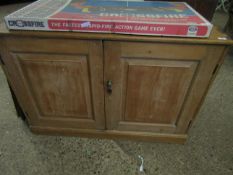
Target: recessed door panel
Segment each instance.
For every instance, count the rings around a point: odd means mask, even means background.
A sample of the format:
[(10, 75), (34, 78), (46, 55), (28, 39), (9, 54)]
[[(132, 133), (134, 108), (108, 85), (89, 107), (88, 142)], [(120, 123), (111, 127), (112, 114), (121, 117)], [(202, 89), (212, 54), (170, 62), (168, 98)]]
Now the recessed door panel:
[(196, 65), (196, 62), (188, 61), (171, 61), (151, 60), (147, 60), (123, 59), (128, 65), (126, 70), (125, 79), (127, 80), (126, 85), (126, 93), (124, 117), (124, 121), (135, 122), (151, 123), (166, 124), (175, 124), (189, 87), (191, 82)]
[(38, 108), (41, 117), (63, 118), (94, 119), (92, 108), (90, 90), (90, 82), (88, 72), (89, 67), (88, 66), (87, 57), (78, 55), (73, 56), (38, 54), (17, 54), (17, 58), (18, 58), (29, 88), (32, 93), (35, 102)]

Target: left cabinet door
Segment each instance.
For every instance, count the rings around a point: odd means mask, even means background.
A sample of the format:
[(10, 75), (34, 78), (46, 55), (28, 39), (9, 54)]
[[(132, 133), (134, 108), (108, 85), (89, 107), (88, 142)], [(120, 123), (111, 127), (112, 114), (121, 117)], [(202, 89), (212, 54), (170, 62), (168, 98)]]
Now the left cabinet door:
[(103, 70), (103, 64), (102, 41), (97, 41), (50, 39), (26, 38), (6, 38), (6, 64), (8, 77), (19, 101), (23, 109), (29, 120), (30, 125), (41, 127), (65, 128), (86, 129), (105, 129), (104, 106)]

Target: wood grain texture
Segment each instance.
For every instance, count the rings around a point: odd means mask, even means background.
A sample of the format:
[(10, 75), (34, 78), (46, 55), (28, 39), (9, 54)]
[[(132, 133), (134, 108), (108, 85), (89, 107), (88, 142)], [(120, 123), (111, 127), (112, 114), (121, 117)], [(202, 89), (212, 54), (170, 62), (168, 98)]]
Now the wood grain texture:
[(13, 59), (18, 60), (27, 84), (33, 97), (40, 114), (43, 117), (61, 117), (74, 118), (93, 119), (93, 112), (92, 108), (91, 99), (89, 77), (89, 70), (88, 61), (86, 56), (76, 55), (71, 56), (65, 55), (46, 54), (20, 53), (12, 53)]
[[(102, 51), (102, 46), (101, 42), (95, 41), (57, 40), (48, 39), (46, 40), (42, 39), (16, 38), (9, 38), (6, 43), (9, 50), (6, 54), (10, 62), (7, 63), (9, 72), (16, 73), (17, 76), (10, 78), (12, 83), (21, 88), (14, 88), (20, 94), (27, 94), (18, 99), (23, 103), (27, 103), (28, 100), (30, 104), (27, 104), (23, 107), (28, 118), (32, 125), (55, 127), (64, 126), (75, 128), (105, 129), (104, 106), (103, 72)], [(24, 43), (21, 48), (20, 42)], [(50, 44), (55, 44), (52, 48)], [(14, 71), (10, 68), (14, 66)], [(49, 45), (47, 47), (43, 45)], [(73, 47), (75, 44), (75, 50)]]
[[(225, 47), (220, 46), (216, 46), (214, 47), (210, 47), (208, 53), (205, 58), (201, 61), (198, 72), (194, 80), (192, 88), (190, 90), (189, 98), (186, 102), (184, 109), (177, 124), (179, 129), (177, 129), (176, 133), (187, 133), (187, 132), (197, 113), (201, 106), (209, 88), (214, 79), (216, 75), (216, 66), (220, 67), (223, 61), (223, 57), (224, 53), (226, 53)], [(219, 69), (218, 67), (217, 70)]]
[[(152, 44), (148, 43), (144, 44), (136, 43), (112, 42), (105, 42), (105, 66), (105, 81), (111, 80), (113, 83), (113, 90), (112, 94), (105, 93), (105, 107), (107, 122), (107, 128), (117, 130), (149, 131), (154, 132), (162, 132), (171, 133), (176, 131), (176, 124), (181, 112), (195, 73), (200, 60), (204, 59), (204, 55), (207, 54), (207, 48), (203, 47), (199, 53), (200, 55), (193, 56), (189, 49), (193, 46), (187, 46), (187, 52), (183, 53), (181, 51), (181, 47), (177, 47), (176, 45), (156, 44)], [(170, 48), (171, 51), (169, 55), (163, 52), (165, 48)], [(149, 51), (153, 49), (153, 53)]]
[[(206, 45), (195, 45), (181, 44), (161, 43), (156, 43), (156, 48), (154, 43), (150, 43), (132, 42), (121, 42), (122, 53), (122, 57), (140, 57), (144, 59), (147, 58), (169, 59), (172, 60), (200, 60), (200, 58), (204, 57), (207, 51), (208, 46)], [(196, 50), (199, 52), (194, 52), (194, 50)], [(132, 47), (127, 47), (130, 45)]]
[[(198, 111), (217, 72), (229, 45), (233, 44), (232, 40), (218, 40), (225, 35), (214, 29), (209, 39), (178, 38), (166, 37), (136, 36), (113, 34), (79, 33), (67, 32), (10, 32), (5, 30), (3, 25), (0, 25), (0, 53), (4, 62), (3, 68), (9, 82), (26, 116), (33, 131), (37, 133), (44, 134), (78, 135), (88, 137), (136, 139), (146, 141), (154, 141), (180, 143), (185, 141), (187, 132)], [(112, 80), (112, 93), (108, 93), (105, 86), (108, 80)]]
[[(170, 44), (160, 44), (119, 42), (105, 42), (105, 62), (108, 66), (105, 70), (105, 81), (112, 80), (113, 84), (113, 94), (106, 94), (105, 98), (106, 102), (105, 109), (106, 109), (107, 129), (130, 131), (147, 131), (165, 133), (177, 133), (182, 134), (186, 133), (190, 123), (192, 121), (201, 105), (211, 80), (215, 75), (214, 71), (216, 66), (222, 59), (222, 55), (225, 47), (221, 46), (200, 46), (186, 45), (185, 48)], [(170, 52), (163, 52), (169, 47)]]
[(128, 121), (150, 123), (169, 124), (173, 125), (175, 124), (186, 95), (196, 68), (198, 62), (172, 61), (150, 60), (140, 59), (136, 60), (132, 59), (127, 60), (128, 64), (127, 73), (123, 76), (127, 76), (126, 90), (126, 94), (125, 101), (126, 101), (125, 108), (124, 120)]
[(20, 105), (22, 108), (25, 115), (26, 116), (30, 115), (31, 117), (29, 118), (27, 117), (28, 122), (32, 125), (36, 125), (36, 124), (38, 120), (37, 120), (35, 111), (31, 110), (32, 108), (32, 102), (31, 104), (29, 100), (24, 100), (30, 98), (28, 94), (22, 84), (22, 78), (23, 77), (19, 76), (18, 68), (9, 53), (9, 49), (7, 46), (7, 39), (5, 38), (1, 38), (0, 42), (1, 48), (0, 47), (2, 58), (5, 62), (5, 66), (3, 68), (4, 71), (8, 81), (12, 89), (16, 95), (17, 100), (19, 101)]
[(113, 131), (104, 130), (106, 131), (94, 130), (89, 130), (85, 129), (85, 130), (80, 129), (62, 128), (41, 127), (34, 126), (36, 127), (31, 127), (32, 132), (37, 133), (35, 134), (54, 135), (55, 135), (76, 136), (94, 138), (111, 139), (115, 139), (134, 140), (150, 142), (164, 142), (169, 143), (184, 144), (187, 139), (187, 135), (169, 134), (150, 133), (146, 132), (123, 132), (117, 131), (111, 130)]

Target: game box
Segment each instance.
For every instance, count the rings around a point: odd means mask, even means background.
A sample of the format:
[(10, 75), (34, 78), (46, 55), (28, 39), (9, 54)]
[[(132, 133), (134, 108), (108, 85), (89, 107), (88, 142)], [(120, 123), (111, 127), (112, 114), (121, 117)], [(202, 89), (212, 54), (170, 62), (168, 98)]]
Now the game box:
[(96, 0), (39, 0), (5, 17), (5, 22), (9, 29), (20, 30), (30, 30), (53, 31), (66, 31), (89, 32), (116, 33), (126, 34), (145, 35), (174, 36), (181, 37), (208, 37), (212, 29), (212, 24), (203, 17), (186, 3), (184, 2), (140, 1), (118, 1)]

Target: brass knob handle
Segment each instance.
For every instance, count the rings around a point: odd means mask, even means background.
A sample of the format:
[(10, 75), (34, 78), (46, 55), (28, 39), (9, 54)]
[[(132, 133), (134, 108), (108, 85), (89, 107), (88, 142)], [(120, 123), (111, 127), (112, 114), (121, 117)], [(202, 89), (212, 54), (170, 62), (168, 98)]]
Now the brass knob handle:
[(112, 92), (112, 81), (110, 80), (109, 79), (106, 83), (106, 89), (109, 94), (113, 93)]

